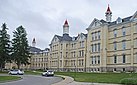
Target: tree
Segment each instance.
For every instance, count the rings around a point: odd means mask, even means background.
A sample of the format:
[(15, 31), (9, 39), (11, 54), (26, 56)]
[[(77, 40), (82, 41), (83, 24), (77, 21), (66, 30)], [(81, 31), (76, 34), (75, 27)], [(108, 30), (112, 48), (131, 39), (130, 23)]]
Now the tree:
[(10, 36), (7, 32), (8, 29), (5, 23), (4, 24), (3, 23), (1, 27), (2, 29), (0, 31), (0, 69), (3, 70), (1, 69), (5, 67), (5, 63), (9, 61), (10, 61), (10, 49), (11, 51), (10, 46)]
[(27, 38), (27, 34), (25, 30), (26, 29), (21, 26), (20, 26), (17, 28), (16, 29), (13, 33), (12, 46), (12, 56), (15, 63), (17, 64), (18, 68), (19, 69), (20, 69), (20, 65), (24, 64), (25, 65), (29, 64), (29, 60), (30, 56), (29, 55), (29, 47)]

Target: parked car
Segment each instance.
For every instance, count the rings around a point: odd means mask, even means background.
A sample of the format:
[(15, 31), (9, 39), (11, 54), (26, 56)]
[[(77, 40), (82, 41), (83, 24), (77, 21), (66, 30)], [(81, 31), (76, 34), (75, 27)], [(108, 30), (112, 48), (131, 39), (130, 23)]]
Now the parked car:
[(13, 75), (23, 75), (24, 73), (24, 71), (17, 69), (13, 69), (15, 70), (10, 70), (8, 73), (8, 74)]
[(54, 76), (54, 71), (50, 70), (48, 70), (44, 72), (43, 71), (42, 76)]

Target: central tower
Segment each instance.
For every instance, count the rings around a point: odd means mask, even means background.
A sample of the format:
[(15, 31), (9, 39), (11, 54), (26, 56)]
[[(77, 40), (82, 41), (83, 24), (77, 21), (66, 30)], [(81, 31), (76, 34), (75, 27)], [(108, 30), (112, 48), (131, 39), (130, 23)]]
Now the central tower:
[(69, 28), (68, 21), (66, 20), (63, 26), (63, 34), (68, 34), (69, 36)]

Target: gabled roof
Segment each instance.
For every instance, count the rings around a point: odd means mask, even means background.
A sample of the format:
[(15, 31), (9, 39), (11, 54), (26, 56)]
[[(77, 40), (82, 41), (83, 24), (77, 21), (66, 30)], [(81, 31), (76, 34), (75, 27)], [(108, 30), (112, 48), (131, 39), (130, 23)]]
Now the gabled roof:
[(72, 41), (72, 37), (69, 36), (69, 34), (63, 34), (63, 36), (55, 35), (52, 40), (53, 42), (54, 37), (56, 37), (60, 40), (58, 41)]
[(71, 41), (72, 40), (72, 36), (71, 38), (68, 34), (63, 34), (62, 39), (62, 41)]
[[(125, 22), (130, 21), (130, 20), (132, 16), (130, 16), (122, 19), (122, 23)], [(107, 23), (110, 25), (108, 26), (116, 25), (117, 24), (116, 21), (111, 22)]]
[(33, 53), (40, 53), (42, 50), (38, 48), (30, 46), (30, 52)]
[(136, 11), (133, 16), (132, 16), (130, 20), (133, 20), (137, 15), (137, 11)]
[(99, 20), (95, 18), (94, 19), (86, 30), (88, 30), (92, 28), (93, 27), (97, 27), (93, 25), (95, 25), (95, 23), (99, 25), (106, 23), (108, 23), (106, 21), (102, 19), (100, 20)]

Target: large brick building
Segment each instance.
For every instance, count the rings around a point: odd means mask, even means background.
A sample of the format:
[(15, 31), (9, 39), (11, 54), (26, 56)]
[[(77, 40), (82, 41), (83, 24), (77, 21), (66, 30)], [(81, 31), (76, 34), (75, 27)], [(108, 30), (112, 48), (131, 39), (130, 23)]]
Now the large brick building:
[(31, 64), (29, 65), (30, 69), (51, 69), (57, 71), (76, 71), (83, 72), (81, 71), (92, 72), (104, 72), (109, 71), (113, 72), (118, 71), (137, 71), (137, 12), (136, 12), (131, 16), (125, 17), (127, 18), (122, 18), (118, 17), (115, 21), (111, 21), (112, 14), (109, 5), (105, 14), (106, 18), (106, 20), (101, 19), (101, 20), (95, 18), (91, 23), (87, 29), (86, 27), (87, 33), (88, 34), (81, 33), (74, 37), (69, 36), (69, 24), (67, 20), (65, 22), (63, 26), (63, 35), (55, 35), (52, 40), (50, 44), (50, 48), (43, 51), (36, 48), (35, 47), (35, 43), (33, 43), (33, 50), (35, 49), (35, 51), (32, 51), (32, 57), (30, 60)]
[(95, 18), (91, 23), (87, 29), (86, 29), (88, 33), (87, 34), (81, 33), (78, 36), (74, 37), (70, 37), (69, 32), (69, 25), (67, 21), (67, 19), (65, 22), (63, 26), (63, 36), (55, 35), (53, 38), (50, 45), (50, 54), (49, 58), (50, 58), (49, 68), (54, 70), (63, 71), (78, 71), (97, 72), (116, 71), (137, 71), (137, 12), (131, 16), (124, 18), (122, 18), (118, 17), (116, 21), (111, 21), (112, 14), (109, 5), (105, 14), (106, 18), (106, 20), (100, 19), (102, 20), (99, 20)]

